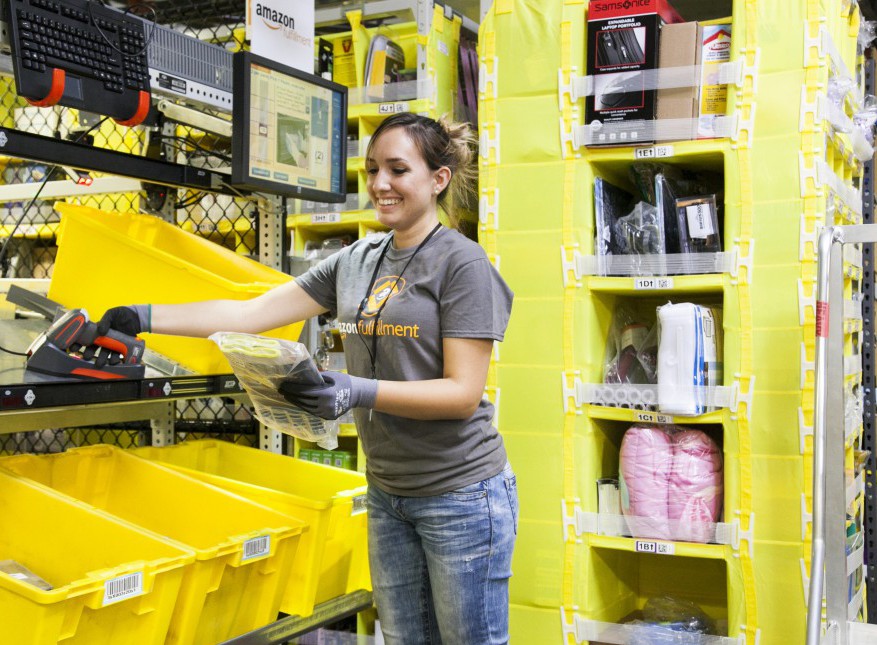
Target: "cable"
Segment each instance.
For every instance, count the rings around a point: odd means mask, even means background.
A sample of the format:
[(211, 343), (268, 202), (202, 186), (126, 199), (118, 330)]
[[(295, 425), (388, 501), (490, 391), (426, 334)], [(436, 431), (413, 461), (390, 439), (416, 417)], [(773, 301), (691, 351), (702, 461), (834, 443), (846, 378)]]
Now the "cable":
[(221, 152), (215, 151), (205, 147), (200, 144), (185, 137), (172, 135), (160, 135), (159, 139), (162, 141), (167, 140), (175, 140), (190, 146), (204, 153), (208, 156), (213, 156), (221, 160), (230, 162), (232, 159), (230, 155)]
[[(49, 180), (61, 166), (57, 165), (53, 165), (47, 172), (34, 196), (27, 205), (9, 233), (0, 250), (0, 276), (5, 276), (9, 268), (6, 254), (10, 243), (17, 231)], [(100, 127), (109, 117), (105, 117), (78, 135), (72, 142), (77, 143), (94, 130)]]
[(0, 345), (0, 351), (13, 355), (26, 357), (29, 355), (25, 352), (20, 352), (12, 350), (11, 350)]
[(87, 5), (90, 20), (92, 24), (106, 43), (113, 49), (118, 52), (124, 57), (129, 58), (137, 57), (147, 52), (155, 31), (157, 16), (155, 9), (149, 5), (144, 3), (137, 3), (126, 8), (123, 13), (127, 15), (131, 9), (138, 7), (145, 7), (151, 12), (152, 16), (151, 21), (145, 18), (138, 16), (145, 21), (150, 22), (151, 26), (143, 47), (139, 51), (131, 53), (125, 52), (115, 45), (105, 34), (94, 18), (92, 11), (92, 2), (98, 2), (102, 7), (109, 8), (102, 0), (91, 0)]

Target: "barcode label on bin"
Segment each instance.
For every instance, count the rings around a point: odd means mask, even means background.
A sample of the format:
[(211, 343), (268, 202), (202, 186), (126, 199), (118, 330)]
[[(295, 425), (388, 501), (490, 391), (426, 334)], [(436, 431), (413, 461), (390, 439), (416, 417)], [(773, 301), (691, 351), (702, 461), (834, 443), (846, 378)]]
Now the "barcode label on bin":
[(108, 580), (105, 582), (103, 604), (104, 606), (110, 604), (132, 597), (141, 595), (143, 592), (143, 572), (139, 572)]
[(356, 515), (367, 512), (367, 503), (365, 495), (357, 495), (359, 496), (354, 496), (352, 502), (351, 515)]
[(244, 546), (242, 560), (248, 560), (264, 556), (270, 554), (270, 536), (262, 536), (245, 541)]

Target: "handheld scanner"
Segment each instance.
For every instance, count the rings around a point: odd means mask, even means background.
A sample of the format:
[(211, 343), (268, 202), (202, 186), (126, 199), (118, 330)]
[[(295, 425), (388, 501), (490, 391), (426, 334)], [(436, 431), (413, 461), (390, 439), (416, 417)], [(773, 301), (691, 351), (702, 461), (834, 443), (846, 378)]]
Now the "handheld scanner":
[(104, 335), (98, 335), (97, 325), (89, 320), (87, 313), (84, 309), (72, 309), (58, 319), (46, 333), (46, 340), (61, 349), (68, 351), (73, 344), (78, 344), (82, 346), (95, 345), (120, 354), (123, 364), (137, 364), (141, 362), (145, 346), (144, 341), (111, 329)]

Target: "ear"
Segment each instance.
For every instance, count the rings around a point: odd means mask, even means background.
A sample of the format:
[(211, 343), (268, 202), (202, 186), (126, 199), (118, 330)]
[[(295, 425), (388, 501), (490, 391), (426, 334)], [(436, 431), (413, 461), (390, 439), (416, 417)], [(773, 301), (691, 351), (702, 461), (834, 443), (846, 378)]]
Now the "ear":
[(433, 188), (434, 194), (438, 195), (440, 193), (447, 187), (450, 181), (452, 173), (446, 165), (434, 172), (433, 179)]

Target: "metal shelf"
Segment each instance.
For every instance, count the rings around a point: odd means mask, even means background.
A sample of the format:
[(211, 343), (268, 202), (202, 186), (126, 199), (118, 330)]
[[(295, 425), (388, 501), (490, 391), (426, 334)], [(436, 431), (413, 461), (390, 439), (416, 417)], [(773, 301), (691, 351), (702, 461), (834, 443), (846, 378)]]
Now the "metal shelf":
[(332, 599), (316, 606), (312, 614), (306, 617), (296, 616), (289, 616), (282, 618), (275, 622), (258, 629), (224, 642), (220, 645), (272, 645), (281, 643), (362, 611), (369, 609), (372, 605), (372, 593), (364, 590), (359, 590), (348, 594)]

